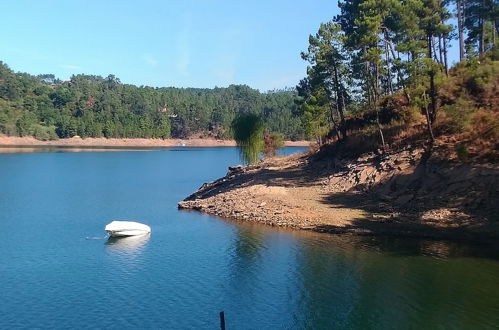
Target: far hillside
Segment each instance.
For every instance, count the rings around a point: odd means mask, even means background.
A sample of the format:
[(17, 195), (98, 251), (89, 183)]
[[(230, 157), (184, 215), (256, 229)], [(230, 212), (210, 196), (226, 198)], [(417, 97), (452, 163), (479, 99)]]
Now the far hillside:
[(256, 113), (264, 118), (269, 131), (283, 134), (286, 139), (297, 140), (304, 138), (304, 128), (295, 103), (296, 93), (294, 89), (273, 91), (263, 93), (244, 85), (232, 85), (226, 88), (203, 89), (193, 88), (157, 88), (124, 84), (114, 75), (104, 77), (89, 75), (73, 75), (69, 81), (62, 81), (50, 74), (34, 76), (26, 73), (16, 73), (4, 63), (0, 62), (0, 134), (15, 136), (33, 136), (38, 139), (45, 140), (77, 136), (86, 137), (131, 138), (170, 138), (209, 137), (223, 139), (231, 139), (230, 123), (238, 113)]

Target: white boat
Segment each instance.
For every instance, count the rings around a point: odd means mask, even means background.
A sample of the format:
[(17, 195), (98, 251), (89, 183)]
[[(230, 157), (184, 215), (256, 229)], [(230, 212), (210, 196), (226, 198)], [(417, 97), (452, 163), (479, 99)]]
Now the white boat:
[(113, 221), (107, 225), (106, 224), (105, 230), (110, 236), (115, 237), (133, 236), (149, 234), (151, 232), (151, 228), (147, 225), (136, 222), (130, 221)]

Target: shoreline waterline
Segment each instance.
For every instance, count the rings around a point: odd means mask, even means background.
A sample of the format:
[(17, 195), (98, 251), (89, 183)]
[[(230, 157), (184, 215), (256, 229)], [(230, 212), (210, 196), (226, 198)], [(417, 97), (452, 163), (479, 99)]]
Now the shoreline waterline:
[[(0, 147), (20, 146), (24, 147), (26, 146), (71, 147), (161, 147), (232, 147), (236, 146), (235, 140), (221, 140), (208, 138), (206, 139), (197, 138), (189, 139), (166, 139), (132, 138), (81, 138), (77, 137), (46, 141), (38, 140), (32, 137), (0, 136)], [(294, 146), (305, 147), (310, 146), (311, 141), (286, 141), (285, 146)]]

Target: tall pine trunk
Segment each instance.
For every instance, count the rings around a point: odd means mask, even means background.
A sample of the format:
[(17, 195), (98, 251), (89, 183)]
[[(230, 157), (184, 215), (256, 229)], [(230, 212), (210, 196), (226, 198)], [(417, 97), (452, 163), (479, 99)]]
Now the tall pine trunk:
[(464, 12), (463, 1), (465, 0), (457, 0), (456, 3), (457, 8), (458, 28), (459, 49), (460, 61), (464, 60), (465, 54), (464, 33)]
[(438, 39), (439, 58), (439, 63), (443, 65), (444, 63), (443, 57), (442, 36), (439, 36)]
[[(398, 66), (395, 66), (397, 71), (398, 79), (402, 86), (404, 94), (405, 95), (408, 102), (409, 103), (411, 102), (411, 98), (407, 90), (405, 83), (403, 83), (403, 75)], [(396, 56), (395, 51), (393, 45), (393, 44), (391, 41), (387, 44), (389, 44), (391, 53), (392, 53), (392, 57), (395, 59), (399, 58), (399, 56)]]
[(384, 39), (385, 57), (387, 73), (387, 82), (388, 94), (393, 94), (394, 92), (393, 86), (392, 83), (392, 79), (390, 63), (389, 49), (388, 40), (388, 34), (386, 30), (385, 29), (384, 34), (385, 38)]
[(479, 51), (480, 55), (484, 53), (485, 51), (485, 24), (486, 22), (484, 18), (482, 18), (481, 21), (481, 29), (479, 45)]
[(443, 45), (444, 59), (444, 63), (445, 73), (448, 77), (449, 72), (448, 67), (448, 60), (447, 43), (447, 37), (444, 37), (443, 40)]
[(379, 85), (379, 66), (377, 63), (374, 65), (375, 75), (375, 79), (374, 84), (375, 82), (374, 91), (374, 105), (376, 113), (376, 121), (378, 128), (382, 145), (382, 149), (384, 153), (385, 150), (385, 141), (383, 132), (381, 124), (379, 118), (379, 111), (378, 107), (379, 95), (380, 95), (379, 90), (380, 92)]
[(481, 10), (480, 11), (482, 16), (480, 20), (481, 28), (479, 46), (479, 51), (480, 55), (484, 53), (485, 51), (485, 42), (486, 26), (486, 22), (485, 17), (487, 9), (486, 4), (486, 0), (482, 0), (481, 4), (482, 6)]
[(433, 59), (436, 63), (440, 63), (438, 56), (438, 54), (436, 48), (436, 43), (434, 38), (432, 36), (431, 45), (432, 43)]
[[(330, 103), (330, 110), (331, 122), (332, 120), (334, 130), (338, 140), (339, 142), (341, 139), (341, 137), (339, 133), (338, 126), (334, 118), (334, 114), (333, 107)], [(338, 104), (336, 101), (336, 111), (338, 111)]]
[(430, 140), (433, 144), (434, 140), (434, 136), (433, 132), (432, 125), (429, 112), (428, 105), (426, 98), (426, 92), (423, 92), (423, 99), (425, 108), (425, 112), (427, 123), (428, 132), (430, 137)]
[(493, 44), (495, 47), (496, 43), (496, 32), (497, 34), (496, 27), (496, 23), (495, 19), (492, 23), (493, 27), (492, 25), (493, 29)]
[(335, 88), (337, 97), (338, 111), (340, 118), (340, 130), (342, 134), (343, 139), (347, 139), (347, 134), (345, 121), (344, 114), (345, 106), (345, 102), (342, 89), (339, 82), (339, 79), (336, 62), (334, 65), (334, 72)]
[(430, 63), (431, 67), (429, 71), (430, 85), (430, 96), (431, 104), (429, 117), (430, 121), (430, 124), (434, 124), (433, 123), (436, 117), (436, 97), (435, 76), (435, 72), (433, 66), (433, 56), (432, 51), (433, 47), (432, 45), (433, 41), (433, 37), (430, 33), (427, 38), (428, 50), (428, 58), (430, 59)]

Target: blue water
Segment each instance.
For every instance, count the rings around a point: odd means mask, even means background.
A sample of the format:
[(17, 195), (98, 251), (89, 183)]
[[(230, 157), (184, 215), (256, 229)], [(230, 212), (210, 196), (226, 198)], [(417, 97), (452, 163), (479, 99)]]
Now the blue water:
[[(491, 248), (436, 241), (338, 236), (274, 229), (269, 227), (230, 222), (195, 212), (177, 211), (177, 203), (204, 183), (224, 175), (228, 166), (240, 163), (236, 148), (163, 148), (145, 152), (64, 152), (0, 154), (0, 329), (27, 328), (61, 329), (80, 328), (135, 329), (139, 328), (188, 329), (218, 329), (220, 311), (225, 311), (227, 329), (256, 329), (477, 328), (499, 327), (499, 252)], [(153, 228), (150, 237), (105, 240), (104, 225), (114, 219), (135, 220), (149, 224)], [(298, 150), (287, 148), (286, 153)]]

